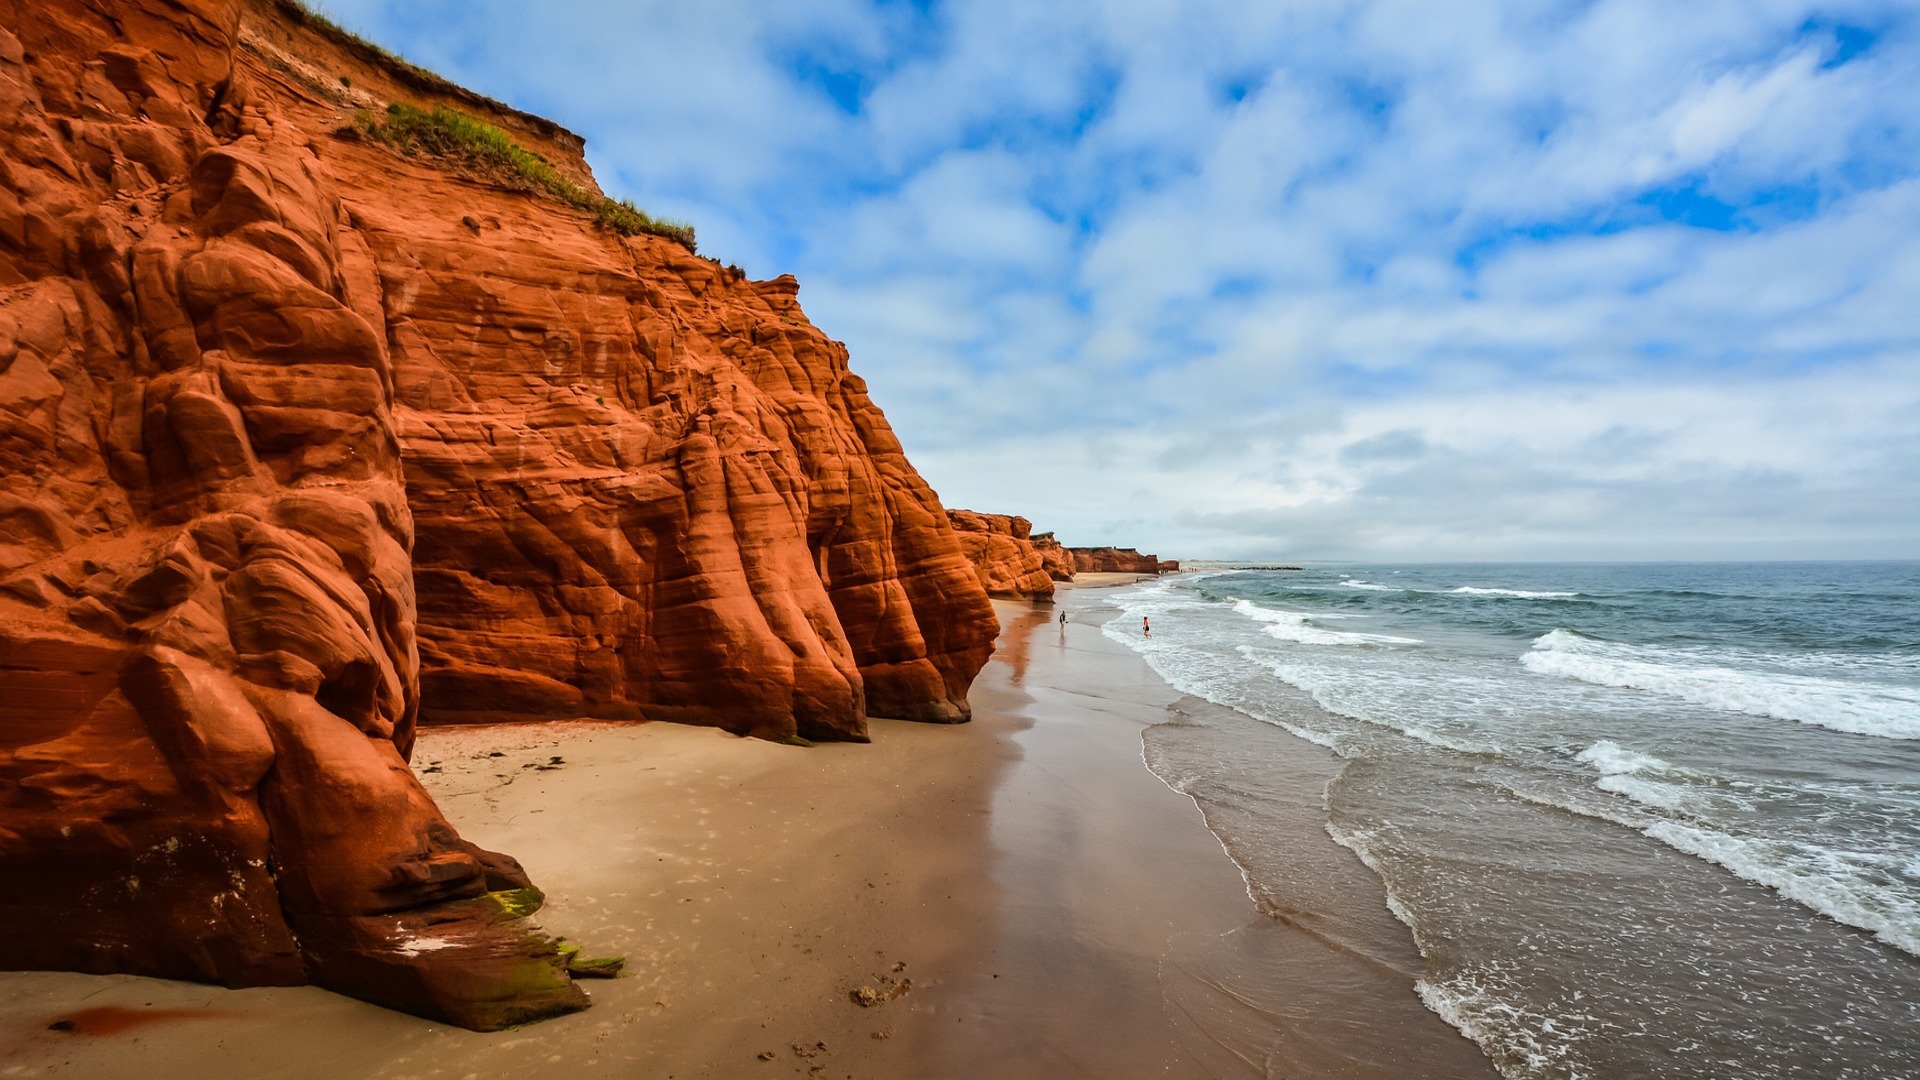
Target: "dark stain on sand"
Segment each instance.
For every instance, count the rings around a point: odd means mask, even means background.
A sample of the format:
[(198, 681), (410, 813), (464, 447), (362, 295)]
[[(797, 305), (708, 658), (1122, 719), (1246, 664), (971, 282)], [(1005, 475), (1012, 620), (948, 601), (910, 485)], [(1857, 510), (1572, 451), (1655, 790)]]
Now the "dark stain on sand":
[(110, 1036), (178, 1021), (213, 1018), (226, 1015), (225, 1011), (212, 1009), (140, 1008), (115, 1005), (104, 1005), (89, 1008), (60, 1017), (46, 1025), (49, 1031), (77, 1036)]

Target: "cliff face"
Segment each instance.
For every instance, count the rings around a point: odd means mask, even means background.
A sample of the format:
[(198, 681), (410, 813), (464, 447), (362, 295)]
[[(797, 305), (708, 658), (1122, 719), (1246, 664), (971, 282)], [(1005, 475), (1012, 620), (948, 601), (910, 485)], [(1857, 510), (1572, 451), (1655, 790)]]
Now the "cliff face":
[(1053, 581), (1073, 581), (1076, 572), (1074, 559), (1070, 551), (1064, 547), (1052, 533), (1031, 535), (1031, 542), (1041, 558), (1043, 568)]
[(1126, 547), (1066, 548), (1050, 533), (1033, 535), (1029, 520), (1018, 516), (986, 514), (968, 510), (948, 510), (947, 515), (982, 586), (992, 597), (1013, 598), (1052, 597), (1055, 581), (1072, 581), (1077, 573), (1125, 573), (1152, 574), (1176, 572), (1180, 564)]
[(990, 596), (1006, 598), (1052, 598), (1055, 578), (1049, 575), (1046, 558), (1031, 540), (1031, 523), (1023, 517), (980, 513), (968, 510), (947, 510), (947, 516), (982, 586)]
[(396, 162), (379, 150), (347, 145), (338, 168), (390, 174), (408, 197), (352, 206), (353, 219), (380, 274), (395, 383), (395, 421), (417, 539), (413, 572), (420, 603), (422, 722), (577, 715), (676, 719), (762, 733), (864, 739), (866, 715), (951, 722), (967, 718), (966, 688), (989, 653), (995, 623), (936, 498), (911, 467), (840, 346), (804, 321), (792, 278), (752, 284), (664, 239), (622, 241), (516, 197), (452, 188), (429, 166)]
[(1080, 548), (1066, 548), (1073, 559), (1076, 573), (1131, 573), (1154, 574), (1178, 569), (1178, 563), (1163, 562), (1153, 555), (1139, 553), (1136, 549), (1108, 547)]
[(311, 982), (471, 1027), (495, 1027), (583, 1005), (550, 941), (517, 918), (538, 901), (516, 863), (460, 841), (405, 764), (418, 721), (593, 715), (677, 719), (772, 735), (864, 739), (866, 715), (963, 721), (967, 686), (991, 650), (995, 618), (936, 498), (914, 471), (837, 344), (804, 321), (791, 278), (753, 284), (665, 238), (620, 235), (553, 197), (458, 174), (340, 131), (389, 99), (477, 114), (590, 190), (577, 139), (549, 124), (409, 73), (266, 0), (78, 0), (53, 7), (0, 2), (0, 881), (0, 966), (148, 974), (242, 985)]

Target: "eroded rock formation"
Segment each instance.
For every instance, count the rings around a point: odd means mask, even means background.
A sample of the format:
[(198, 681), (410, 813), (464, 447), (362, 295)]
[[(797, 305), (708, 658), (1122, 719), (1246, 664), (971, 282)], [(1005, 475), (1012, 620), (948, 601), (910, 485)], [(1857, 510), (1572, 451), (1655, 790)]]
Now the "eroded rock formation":
[(1126, 573), (1155, 574), (1177, 570), (1178, 563), (1163, 562), (1152, 554), (1142, 554), (1131, 548), (1101, 547), (1076, 547), (1066, 549), (1072, 556), (1077, 573)]
[(1050, 574), (1046, 555), (1033, 543), (1030, 521), (1023, 517), (980, 513), (975, 511), (948, 509), (947, 516), (982, 586), (990, 596), (1004, 598), (1049, 598), (1053, 595), (1055, 577)]
[(1011, 598), (1052, 597), (1055, 581), (1072, 581), (1077, 573), (1120, 573), (1153, 574), (1177, 572), (1180, 564), (1126, 547), (1066, 548), (1051, 533), (1033, 534), (1028, 519), (1016, 516), (988, 514), (967, 510), (948, 510), (949, 519), (983, 587), (992, 597)]
[(863, 739), (866, 715), (955, 722), (994, 637), (994, 616), (937, 500), (911, 466), (838, 345), (805, 322), (790, 278), (755, 284), (665, 238), (621, 235), (542, 193), (458, 175), (352, 134), (357, 116), (395, 100), (468, 110), (590, 188), (577, 137), (390, 63), (273, 0), (16, 0), (0, 12), (0, 816), (0, 966), (150, 974), (236, 985), (316, 983), (395, 1007), (486, 1029), (582, 1006), (553, 942), (520, 919), (538, 897), (514, 861), (462, 842), (405, 763), (418, 721), (589, 715), (677, 719), (764, 734)]
[(1053, 581), (1073, 581), (1076, 571), (1073, 556), (1058, 540), (1052, 532), (1037, 534), (1032, 534), (1030, 538), (1035, 550), (1040, 554), (1043, 568)]

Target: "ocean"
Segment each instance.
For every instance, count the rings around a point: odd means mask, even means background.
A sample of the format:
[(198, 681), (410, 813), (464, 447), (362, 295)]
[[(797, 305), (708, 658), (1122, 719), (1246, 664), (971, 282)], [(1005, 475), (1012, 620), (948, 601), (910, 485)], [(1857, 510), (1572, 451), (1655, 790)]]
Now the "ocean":
[(1134, 649), (1177, 690), (1231, 710), (1231, 720), (1193, 720), (1149, 730), (1146, 761), (1171, 786), (1194, 795), (1264, 911), (1283, 914), (1299, 864), (1260, 826), (1263, 801), (1282, 803), (1244, 725), (1276, 728), (1338, 755), (1324, 794), (1324, 830), (1382, 881), (1391, 913), (1410, 930), (1420, 957), (1416, 990), (1425, 1006), (1476, 1042), (1507, 1078), (1728, 1077), (1920, 1077), (1920, 562), (1887, 563), (1314, 566), (1299, 570), (1205, 570), (1115, 591), (1104, 633)]

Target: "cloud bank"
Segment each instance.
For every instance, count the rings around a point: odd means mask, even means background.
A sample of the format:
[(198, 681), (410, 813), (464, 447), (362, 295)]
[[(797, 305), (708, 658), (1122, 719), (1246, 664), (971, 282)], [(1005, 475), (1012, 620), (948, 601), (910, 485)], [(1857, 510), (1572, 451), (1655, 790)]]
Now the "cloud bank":
[(917, 464), (949, 504), (1026, 514), (1072, 543), (1126, 543), (1185, 557), (1370, 559), (1920, 557), (1920, 17), (1906, 4), (1768, 0), (1203, 3), (1191, 0), (709, 3), (330, 0), (335, 18), (426, 66), (584, 133), (604, 188), (698, 225), (703, 251), (762, 276), (794, 272), (813, 321), (845, 341)]

